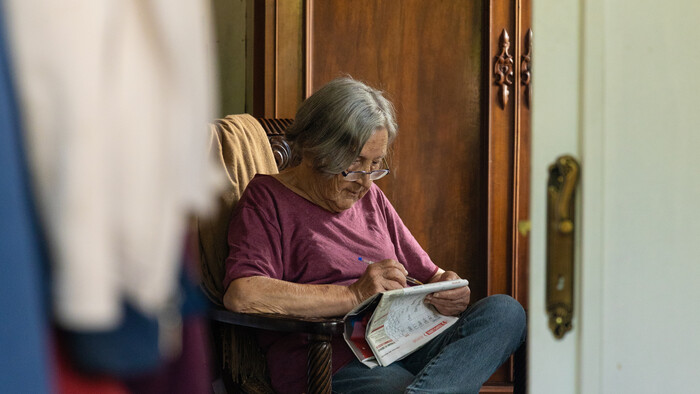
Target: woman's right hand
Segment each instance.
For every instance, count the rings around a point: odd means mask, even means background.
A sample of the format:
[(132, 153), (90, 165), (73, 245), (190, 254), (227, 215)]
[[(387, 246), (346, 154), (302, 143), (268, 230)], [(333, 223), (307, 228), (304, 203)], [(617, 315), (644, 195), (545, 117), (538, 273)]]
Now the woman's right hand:
[(408, 273), (403, 265), (397, 261), (392, 259), (386, 259), (369, 265), (361, 277), (356, 282), (349, 286), (349, 289), (355, 297), (356, 305), (373, 295), (384, 291), (397, 289), (406, 287), (406, 276)]

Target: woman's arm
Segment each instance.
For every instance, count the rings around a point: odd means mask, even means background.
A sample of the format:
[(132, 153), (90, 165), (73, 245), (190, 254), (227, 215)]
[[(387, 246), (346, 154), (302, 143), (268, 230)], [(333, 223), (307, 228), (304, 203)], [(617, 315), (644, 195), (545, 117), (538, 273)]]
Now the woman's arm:
[(318, 317), (342, 316), (354, 306), (354, 297), (347, 286), (329, 285), (305, 285), (259, 276), (237, 279), (231, 282), (224, 296), (224, 304), (226, 308), (235, 312), (248, 313), (275, 313), (301, 316)]
[(328, 317), (344, 315), (367, 298), (379, 292), (405, 287), (406, 269), (395, 260), (384, 260), (368, 266), (366, 270), (358, 280), (350, 286), (332, 285), (299, 284), (262, 276), (240, 278), (231, 282), (224, 296), (224, 304), (226, 308), (235, 312), (248, 313), (274, 313), (312, 317)]

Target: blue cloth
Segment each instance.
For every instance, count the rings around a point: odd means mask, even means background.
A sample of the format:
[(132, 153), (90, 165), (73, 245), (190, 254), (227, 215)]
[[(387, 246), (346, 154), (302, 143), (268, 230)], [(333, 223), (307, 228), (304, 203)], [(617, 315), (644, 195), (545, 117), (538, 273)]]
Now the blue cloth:
[(161, 356), (158, 345), (159, 326), (157, 319), (146, 316), (125, 302), (123, 318), (119, 325), (115, 328), (107, 331), (64, 331), (60, 337), (65, 346), (69, 358), (72, 363), (80, 372), (90, 374), (104, 374), (115, 377), (123, 378), (153, 371), (161, 365)]
[[(92, 374), (104, 374), (119, 378), (131, 378), (154, 372), (166, 362), (159, 347), (159, 323), (157, 318), (146, 316), (128, 303), (124, 302), (124, 317), (118, 326), (113, 329), (104, 331), (63, 331), (61, 337), (71, 361), (81, 372)], [(179, 279), (179, 288), (182, 299), (181, 304), (173, 307), (178, 308), (175, 312), (180, 314), (183, 320), (192, 316), (203, 315), (208, 305), (207, 301), (201, 290), (187, 275), (184, 266)]]
[(484, 382), (524, 343), (526, 334), (526, 317), (523, 308), (516, 300), (506, 295), (494, 295), (478, 301), (461, 315), (457, 323), (423, 347), (405, 358), (386, 367), (377, 367), (370, 369), (356, 360), (345, 366), (333, 375), (332, 388), (333, 393), (478, 393)]
[(7, 44), (5, 37), (2, 7), (0, 2), (0, 296), (0, 392), (15, 393), (49, 393), (48, 360), (48, 341), (49, 335), (48, 320), (45, 313), (46, 289), (42, 277), (45, 267), (40, 233), (34, 212), (21, 135), (19, 115), (14, 91)]

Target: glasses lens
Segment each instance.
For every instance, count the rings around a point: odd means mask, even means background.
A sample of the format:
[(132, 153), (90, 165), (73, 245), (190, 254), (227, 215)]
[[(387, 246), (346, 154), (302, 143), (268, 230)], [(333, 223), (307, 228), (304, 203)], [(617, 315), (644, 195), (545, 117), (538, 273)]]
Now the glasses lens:
[(388, 169), (380, 169), (382, 170), (377, 170), (369, 172), (360, 171), (346, 172), (341, 173), (346, 181), (357, 181), (362, 179), (366, 175), (368, 175), (370, 180), (376, 180), (381, 178), (388, 174), (391, 171)]
[(347, 182), (348, 181), (356, 181), (361, 179), (361, 178), (364, 174), (361, 172), (350, 172), (345, 174), (344, 177)]
[(377, 180), (383, 177), (389, 173), (389, 170), (387, 169), (383, 169), (381, 170), (376, 170), (371, 172), (370, 175), (370, 179), (373, 180)]

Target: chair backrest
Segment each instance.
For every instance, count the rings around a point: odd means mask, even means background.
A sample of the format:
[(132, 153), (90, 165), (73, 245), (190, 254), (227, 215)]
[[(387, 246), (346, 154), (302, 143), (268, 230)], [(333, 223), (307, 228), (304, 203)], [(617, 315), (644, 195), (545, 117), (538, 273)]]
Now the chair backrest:
[[(220, 196), (217, 212), (208, 218), (198, 218), (196, 222), (196, 231), (199, 248), (199, 256), (203, 289), (211, 301), (221, 307), (224, 293), (223, 282), (225, 271), (225, 261), (228, 255), (227, 233), (231, 214), (246, 186), (256, 173), (273, 174), (287, 167), (291, 158), (291, 149), (284, 136), (284, 131), (292, 124), (292, 119), (256, 119), (249, 115), (229, 115), (210, 124), (211, 142), (211, 151), (228, 176), (228, 182)], [(215, 334), (215, 350), (224, 371), (228, 371), (232, 380), (240, 386), (252, 385), (260, 387), (250, 391), (261, 392), (269, 392), (264, 356), (259, 352), (253, 329), (230, 326), (219, 326)]]
[(285, 138), (285, 131), (292, 123), (294, 119), (282, 119), (258, 118), (257, 120), (259, 121), (269, 140), (278, 171), (282, 171), (289, 166), (291, 159), (291, 149)]
[[(197, 219), (197, 228), (203, 287), (211, 301), (221, 306), (224, 292), (223, 283), (225, 272), (224, 264), (228, 254), (227, 232), (231, 213), (247, 185), (256, 173), (273, 174), (278, 172), (278, 163), (285, 165), (289, 160), (289, 146), (284, 139), (284, 123), (274, 121), (261, 123), (251, 116), (243, 113), (243, 115), (231, 115), (216, 121), (210, 125), (211, 141), (211, 152), (227, 175), (227, 183), (220, 195), (217, 210), (212, 216)], [(269, 137), (262, 125), (267, 125), (272, 132)], [(271, 149), (271, 138), (274, 138), (273, 149)]]

